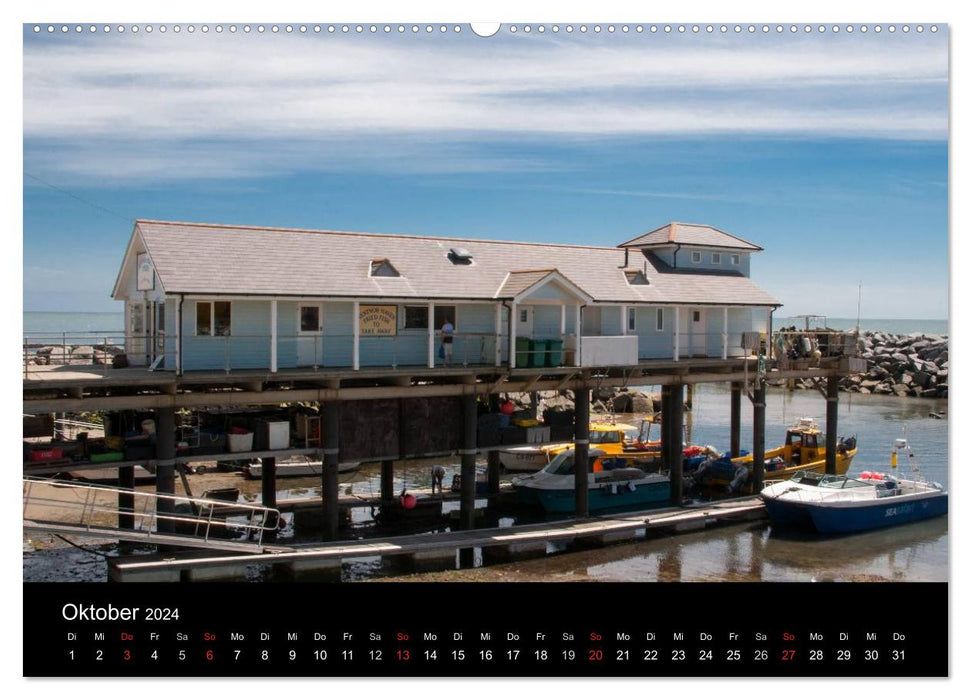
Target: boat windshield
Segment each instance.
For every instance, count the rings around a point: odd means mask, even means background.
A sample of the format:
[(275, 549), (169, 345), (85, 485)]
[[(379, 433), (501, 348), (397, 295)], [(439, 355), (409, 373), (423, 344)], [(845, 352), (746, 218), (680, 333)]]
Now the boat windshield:
[(542, 471), (550, 474), (565, 475), (574, 473), (574, 453), (570, 451), (557, 455)]
[(619, 443), (623, 441), (623, 434), (621, 431), (613, 430), (609, 431), (597, 430), (591, 430), (589, 434), (589, 441), (592, 443), (604, 444), (602, 443)]
[(843, 489), (844, 488), (873, 487), (873, 483), (866, 483), (859, 480), (837, 475), (824, 475), (817, 484), (822, 487), (835, 488)]

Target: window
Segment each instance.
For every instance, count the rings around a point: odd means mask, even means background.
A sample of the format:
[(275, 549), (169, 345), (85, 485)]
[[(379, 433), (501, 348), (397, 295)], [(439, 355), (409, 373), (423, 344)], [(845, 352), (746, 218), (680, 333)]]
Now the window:
[(712, 253), (711, 256), (711, 260), (712, 264), (719, 265), (721, 264), (721, 254), (719, 253)]
[[(428, 306), (404, 306), (404, 329), (422, 329), (427, 330), (428, 326)], [(435, 305), (434, 328), (439, 329), (443, 326), (446, 320), (451, 322), (455, 327), (456, 323), (456, 307), (453, 305), (443, 306)]]
[(739, 266), (740, 264), (740, 255), (738, 254), (731, 254), (730, 258), (732, 266)]
[(694, 250), (691, 254), (691, 263), (701, 263), (702, 259), (702, 253)]
[(314, 333), (321, 331), (320, 307), (315, 305), (309, 306), (300, 306), (300, 331)]
[(521, 309), (520, 312), (520, 322), (524, 323), (528, 322), (528, 309)]
[(386, 259), (376, 259), (371, 261), (370, 274), (371, 277), (400, 277), (400, 274), (394, 266)]
[(656, 331), (664, 331), (663, 320), (663, 309), (658, 308), (656, 311)]
[(636, 331), (636, 308), (628, 308), (627, 313), (627, 327), (628, 331)]
[(700, 311), (696, 310), (694, 311), (693, 312), (693, 322), (695, 323), (699, 323), (701, 319), (701, 316)]
[(648, 285), (649, 281), (642, 271), (626, 271), (625, 274), (628, 284), (633, 285)]
[(205, 336), (231, 336), (231, 302), (225, 301), (212, 301), (210, 302), (196, 302), (196, 335)]

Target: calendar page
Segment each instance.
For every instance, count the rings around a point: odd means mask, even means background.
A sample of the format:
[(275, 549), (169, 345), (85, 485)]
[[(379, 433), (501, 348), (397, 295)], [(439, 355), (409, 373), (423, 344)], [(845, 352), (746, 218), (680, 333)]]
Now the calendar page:
[(23, 677), (96, 678), (943, 678), (949, 677), (949, 283), (949, 25), (945, 22), (650, 22), (646, 6), (619, 22), (153, 22), (24, 20), (23, 29), (23, 183)]

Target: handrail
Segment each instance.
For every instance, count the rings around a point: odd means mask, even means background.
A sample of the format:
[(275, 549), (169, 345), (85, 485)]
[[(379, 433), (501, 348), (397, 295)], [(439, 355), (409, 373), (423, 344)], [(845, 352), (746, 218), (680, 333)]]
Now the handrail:
[[(123, 516), (130, 519), (132, 530), (144, 533), (150, 538), (152, 534), (161, 535), (159, 525), (164, 524), (191, 536), (200, 537), (208, 543), (217, 532), (228, 530), (245, 534), (245, 540), (256, 539), (257, 544), (261, 544), (264, 533), (275, 531), (280, 523), (280, 510), (239, 502), (234, 503), (215, 499), (195, 498), (137, 490), (121, 487), (77, 483), (63, 480), (23, 477), (23, 518), (91, 529), (99, 525), (94, 519), (114, 521), (112, 526), (120, 528), (117, 520)], [(29, 510), (42, 508), (75, 516), (70, 518), (29, 518)], [(120, 496), (129, 496), (131, 505), (125, 508), (118, 506)], [(188, 512), (176, 511), (175, 506), (186, 503), (192, 507)], [(229, 507), (239, 519), (227, 520), (224, 514)], [(51, 487), (50, 491), (36, 492), (43, 486)], [(159, 507), (162, 503), (168, 506), (160, 512)]]

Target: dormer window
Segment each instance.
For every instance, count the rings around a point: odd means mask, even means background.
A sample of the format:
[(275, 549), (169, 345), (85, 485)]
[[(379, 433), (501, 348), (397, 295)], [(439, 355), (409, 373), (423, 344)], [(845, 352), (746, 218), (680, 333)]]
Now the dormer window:
[(691, 262), (696, 264), (700, 264), (702, 260), (702, 256), (701, 252), (697, 251), (691, 251)]
[(625, 271), (626, 280), (629, 285), (649, 285), (650, 283), (645, 274), (639, 270)]
[(720, 265), (721, 263), (721, 254), (719, 253), (712, 253), (711, 256), (711, 263), (714, 265)]
[(401, 275), (388, 259), (376, 259), (371, 261), (370, 272), (370, 277), (400, 277)]

